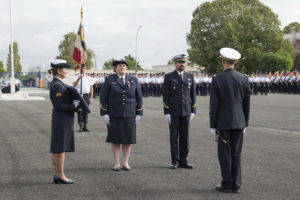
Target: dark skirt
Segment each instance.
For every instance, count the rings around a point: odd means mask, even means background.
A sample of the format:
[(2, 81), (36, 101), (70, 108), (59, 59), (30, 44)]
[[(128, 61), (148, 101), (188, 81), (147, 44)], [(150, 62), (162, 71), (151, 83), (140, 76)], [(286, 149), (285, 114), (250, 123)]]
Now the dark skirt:
[[(73, 113), (65, 116), (66, 118), (60, 121), (55, 121), (56, 117), (55, 113), (52, 117), (51, 136), (50, 153), (54, 153), (75, 152), (74, 131), (74, 126), (73, 128), (74, 120), (74, 115)], [(68, 120), (65, 119), (67, 118)]]
[(136, 130), (135, 117), (123, 118), (119, 118), (111, 117), (110, 120), (110, 125), (107, 125), (107, 132), (108, 132), (106, 141), (107, 143), (122, 144), (135, 144), (136, 142)]

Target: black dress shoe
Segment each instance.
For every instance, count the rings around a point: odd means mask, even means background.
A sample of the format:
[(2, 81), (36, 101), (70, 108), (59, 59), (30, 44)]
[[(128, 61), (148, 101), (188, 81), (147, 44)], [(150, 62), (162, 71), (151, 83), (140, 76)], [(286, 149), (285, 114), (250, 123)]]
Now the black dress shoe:
[(177, 164), (172, 164), (170, 167), (170, 169), (177, 169), (178, 165), (177, 167)]
[(226, 189), (224, 189), (221, 185), (217, 185), (215, 189), (218, 191), (226, 193), (232, 193), (232, 190)]
[(195, 168), (191, 165), (187, 163), (183, 163), (185, 164), (181, 164), (177, 167), (182, 168), (192, 169)]
[(90, 132), (90, 130), (86, 128), (82, 128), (84, 129), (81, 131), (86, 132)]
[(74, 184), (74, 181), (71, 179), (69, 179), (66, 181), (55, 175), (53, 178), (54, 183), (57, 184)]
[(114, 171), (120, 171), (122, 169), (119, 167), (115, 167), (111, 169)]
[(123, 166), (123, 170), (126, 171), (130, 171), (130, 167)]
[(233, 188), (232, 193), (239, 193), (239, 189), (234, 189)]

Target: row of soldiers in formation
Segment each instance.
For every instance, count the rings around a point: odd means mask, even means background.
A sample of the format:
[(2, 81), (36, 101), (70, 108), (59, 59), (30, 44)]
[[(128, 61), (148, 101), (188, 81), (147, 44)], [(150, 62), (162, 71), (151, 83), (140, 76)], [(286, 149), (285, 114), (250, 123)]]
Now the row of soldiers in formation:
[[(248, 77), (251, 89), (251, 94), (256, 95), (260, 94), (262, 95), (266, 95), (271, 92), (272, 93), (300, 94), (300, 74), (293, 72), (286, 72), (288, 73), (260, 74), (253, 74)], [(141, 86), (142, 92), (144, 97), (150, 97), (148, 96), (156, 97), (160, 97), (162, 94), (162, 87), (164, 79), (165, 73), (158, 73), (154, 74), (148, 73), (136, 74), (138, 73), (133, 73), (129, 75), (137, 77)], [(210, 94), (210, 89), (212, 78), (213, 76), (206, 74), (195, 74), (194, 78), (196, 87), (196, 96), (206, 96)], [(110, 75), (110, 73), (87, 73), (87, 75), (93, 78), (94, 82), (94, 97), (99, 96), (101, 89), (106, 77)]]

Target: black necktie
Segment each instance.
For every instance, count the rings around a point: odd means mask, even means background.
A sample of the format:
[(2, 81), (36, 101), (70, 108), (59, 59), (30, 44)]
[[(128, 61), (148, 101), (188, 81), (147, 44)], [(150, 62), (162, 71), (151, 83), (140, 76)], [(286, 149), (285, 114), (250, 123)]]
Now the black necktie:
[(181, 72), (180, 75), (181, 80), (183, 80), (183, 77)]
[(124, 80), (122, 76), (121, 78), (122, 84), (125, 85), (124, 82)]

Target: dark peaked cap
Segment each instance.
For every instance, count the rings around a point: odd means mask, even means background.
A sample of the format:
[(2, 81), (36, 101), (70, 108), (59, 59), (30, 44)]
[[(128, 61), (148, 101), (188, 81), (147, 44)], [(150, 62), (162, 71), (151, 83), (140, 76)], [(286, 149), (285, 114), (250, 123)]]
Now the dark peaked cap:
[(125, 60), (121, 59), (122, 60), (117, 60), (113, 61), (112, 66), (116, 67), (118, 64), (126, 64), (124, 65), (128, 66), (128, 64)]

